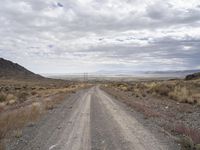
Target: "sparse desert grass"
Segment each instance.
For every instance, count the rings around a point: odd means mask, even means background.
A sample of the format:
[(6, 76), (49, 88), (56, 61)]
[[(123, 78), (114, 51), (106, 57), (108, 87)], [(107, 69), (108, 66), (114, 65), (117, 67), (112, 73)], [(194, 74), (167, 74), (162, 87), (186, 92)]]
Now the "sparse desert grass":
[(7, 112), (4, 112), (0, 117), (0, 150), (2, 149), (3, 150), (5, 149), (4, 144), (4, 138), (9, 135), (13, 136), (17, 138), (21, 137), (22, 133), (21, 128), (28, 124), (28, 123), (36, 121), (41, 115), (43, 111), (42, 106), (40, 103), (32, 103), (31, 105), (15, 110)]
[[(117, 95), (115, 95), (111, 92), (108, 91), (110, 90), (106, 90), (106, 91), (117, 99), (119, 99), (123, 100), (124, 103), (128, 106), (132, 108), (138, 112), (141, 112), (145, 117), (146, 118), (151, 118), (160, 117), (160, 113), (157, 112), (153, 110), (147, 105), (146, 105), (143, 103), (141, 103), (137, 101), (127, 100), (128, 99), (124, 97), (119, 94), (119, 96), (116, 92), (115, 94)], [(136, 94), (136, 97), (140, 97), (141, 96)], [(109, 85), (105, 88), (108, 89), (109, 89)], [(145, 94), (145, 96), (143, 95), (145, 98), (146, 96)], [(125, 101), (122, 99), (126, 99)], [(121, 85), (120, 87), (122, 87)], [(121, 90), (123, 90), (122, 88)]]
[(8, 132), (14, 130), (19, 129), (23, 127), (28, 123), (31, 121), (36, 121), (34, 120), (38, 119), (42, 112), (42, 106), (38, 103), (34, 103), (30, 105), (25, 107), (26, 108), (22, 108), (15, 110), (3, 113), (0, 117), (0, 139), (4, 138)]
[(41, 97), (46, 96), (53, 95), (58, 93), (67, 92), (78, 89), (79, 88), (84, 88), (86, 84), (84, 83), (75, 83), (67, 81), (56, 80), (55, 82), (54, 80), (48, 81), (50, 80), (44, 81), (40, 81), (42, 82), (36, 81), (26, 81), (6, 80), (1, 80), (0, 78), (0, 103), (2, 102), (6, 102), (7, 105), (11, 105), (16, 104), (23, 103), (26, 101), (35, 97)]
[(55, 95), (55, 96), (51, 98), (46, 98), (48, 99), (44, 100), (44, 106), (46, 110), (50, 110), (54, 108), (55, 106), (63, 101), (65, 97), (65, 93), (63, 93), (61, 94)]
[(143, 113), (146, 118), (155, 117), (160, 117), (160, 114), (159, 113), (154, 111), (149, 108), (148, 107), (148, 106), (135, 102), (133, 103), (128, 104), (130, 105), (137, 111)]
[(78, 89), (88, 87), (88, 85), (81, 83), (73, 83), (66, 81), (60, 81), (50, 82), (52, 81), (33, 82), (10, 80), (1, 80), (0, 85), (0, 150), (4, 147), (3, 139), (10, 136), (19, 137), (21, 136), (21, 129), (28, 124), (37, 121), (43, 113), (47, 110), (52, 109), (59, 103), (64, 100), (66, 93), (74, 92)]
[(183, 103), (196, 104), (200, 105), (200, 96), (199, 92), (200, 90), (200, 81), (198, 80), (191, 81), (177, 80), (174, 80), (170, 81), (155, 81), (141, 82), (137, 82), (132, 84), (122, 83), (112, 83), (106, 86), (110, 86), (123, 91), (127, 91), (131, 92), (138, 97), (145, 97), (142, 95), (150, 94), (156, 96), (167, 97), (176, 101)]
[(63, 100), (65, 96), (65, 94), (61, 95), (58, 95), (43, 101), (39, 102), (34, 102), (31, 104), (27, 106), (3, 113), (0, 117), (0, 140), (2, 139), (12, 131), (18, 131), (27, 124), (31, 122), (35, 122), (42, 114), (45, 110), (46, 109), (53, 109), (55, 106), (57, 104)]
[[(181, 80), (172, 80), (168, 81), (152, 81), (129, 83), (129, 84), (121, 82), (117, 83), (113, 82), (104, 86), (108, 93), (110, 88), (111, 94), (113, 93), (117, 95), (121, 93), (121, 95), (132, 95), (135, 97), (130, 97), (130, 101), (126, 98), (121, 98), (114, 96), (119, 99), (135, 110), (142, 113), (146, 117), (153, 117), (152, 119), (156, 122), (162, 127), (166, 125), (167, 126), (169, 125), (169, 128), (167, 127), (166, 130), (171, 131), (172, 134), (176, 133), (182, 137), (180, 141), (183, 149), (181, 150), (200, 150), (200, 133), (198, 117), (199, 115), (199, 109), (198, 104), (200, 107), (200, 80), (193, 80), (189, 81)], [(178, 118), (181, 123), (176, 124), (180, 122), (176, 119)]]

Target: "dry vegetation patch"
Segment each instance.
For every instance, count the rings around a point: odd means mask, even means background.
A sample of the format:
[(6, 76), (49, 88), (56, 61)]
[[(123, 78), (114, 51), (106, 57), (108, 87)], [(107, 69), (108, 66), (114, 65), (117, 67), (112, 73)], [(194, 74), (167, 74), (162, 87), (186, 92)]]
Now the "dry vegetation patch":
[(187, 81), (183, 80), (170, 80), (168, 81), (152, 81), (130, 82), (111, 82), (105, 86), (102, 86), (104, 90), (117, 98), (131, 107), (135, 110), (142, 113), (147, 119), (152, 118), (155, 123), (169, 131), (173, 134), (183, 137), (181, 142), (183, 149), (188, 150), (199, 150), (200, 138), (200, 123), (199, 119), (200, 111), (200, 80), (191, 80)]
[(3, 139), (12, 136), (18, 138), (22, 135), (21, 129), (28, 124), (37, 121), (43, 113), (50, 109), (52, 109), (58, 104), (64, 100), (66, 96), (66, 94), (73, 93), (78, 89), (85, 88), (92, 85), (81, 83), (77, 83), (61, 81), (55, 81), (57, 82), (52, 81), (30, 82), (4, 80), (3, 80), (0, 83), (0, 140), (0, 150), (4, 148), (4, 143)]
[(34, 103), (30, 105), (22, 108), (20, 108), (16, 110), (11, 111), (2, 113), (0, 117), (0, 139), (2, 139), (6, 137), (7, 135), (11, 134), (12, 131), (18, 130), (25, 126), (28, 123), (36, 121), (39, 118), (43, 111), (42, 106), (40, 103)]
[(123, 91), (129, 91), (136, 95), (140, 95), (139, 96), (148, 94), (160, 96), (164, 96), (179, 102), (192, 104), (196, 104), (200, 105), (200, 93), (199, 95), (200, 89), (200, 81), (198, 80), (193, 81), (175, 80), (173, 81), (161, 81), (143, 82), (139, 82), (130, 84), (124, 83), (112, 83), (110, 86)]

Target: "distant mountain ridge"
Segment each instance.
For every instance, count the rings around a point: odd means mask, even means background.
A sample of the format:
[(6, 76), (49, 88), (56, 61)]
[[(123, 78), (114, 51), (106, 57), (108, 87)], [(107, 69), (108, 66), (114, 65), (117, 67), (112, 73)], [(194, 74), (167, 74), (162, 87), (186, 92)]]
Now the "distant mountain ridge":
[(43, 78), (43, 77), (30, 71), (27, 69), (16, 63), (14, 63), (11, 61), (1, 58), (0, 59), (0, 78), (10, 78), (8, 79), (12, 78), (17, 79), (19, 78), (24, 79), (29, 79), (33, 78), (36, 79)]
[(125, 74), (129, 75), (133, 74), (131, 75), (138, 74), (184, 74), (188, 75), (186, 74), (191, 74), (195, 73), (200, 72), (200, 70), (195, 69), (193, 70), (174, 70), (158, 71), (139, 71), (123, 70), (102, 70), (95, 72), (98, 74)]
[(137, 77), (159, 77), (176, 78), (184, 78), (188, 75), (200, 72), (200, 70), (196, 69), (192, 69), (194, 70), (173, 70), (157, 71), (139, 71), (123, 70), (101, 70), (94, 73), (93, 74), (105, 76), (119, 76), (123, 77), (124, 75), (124, 77), (128, 76)]

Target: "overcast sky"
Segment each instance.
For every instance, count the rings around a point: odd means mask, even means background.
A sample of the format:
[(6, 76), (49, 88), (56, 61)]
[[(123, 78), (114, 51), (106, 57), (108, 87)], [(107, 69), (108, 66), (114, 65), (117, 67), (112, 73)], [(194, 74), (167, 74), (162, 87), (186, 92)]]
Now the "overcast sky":
[(200, 69), (200, 0), (169, 0), (165, 1), (161, 0), (56, 0), (1, 0), (0, 11), (0, 56), (18, 63), (37, 73), (62, 73), (85, 72), (94, 72), (100, 70), (172, 70)]

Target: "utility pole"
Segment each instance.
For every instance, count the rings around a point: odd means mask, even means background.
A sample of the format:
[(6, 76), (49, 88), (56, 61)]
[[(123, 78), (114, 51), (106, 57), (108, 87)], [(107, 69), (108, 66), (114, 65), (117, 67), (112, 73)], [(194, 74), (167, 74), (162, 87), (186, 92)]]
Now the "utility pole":
[(83, 78), (85, 83), (88, 79), (88, 73), (84, 73), (83, 77), (84, 76)]

